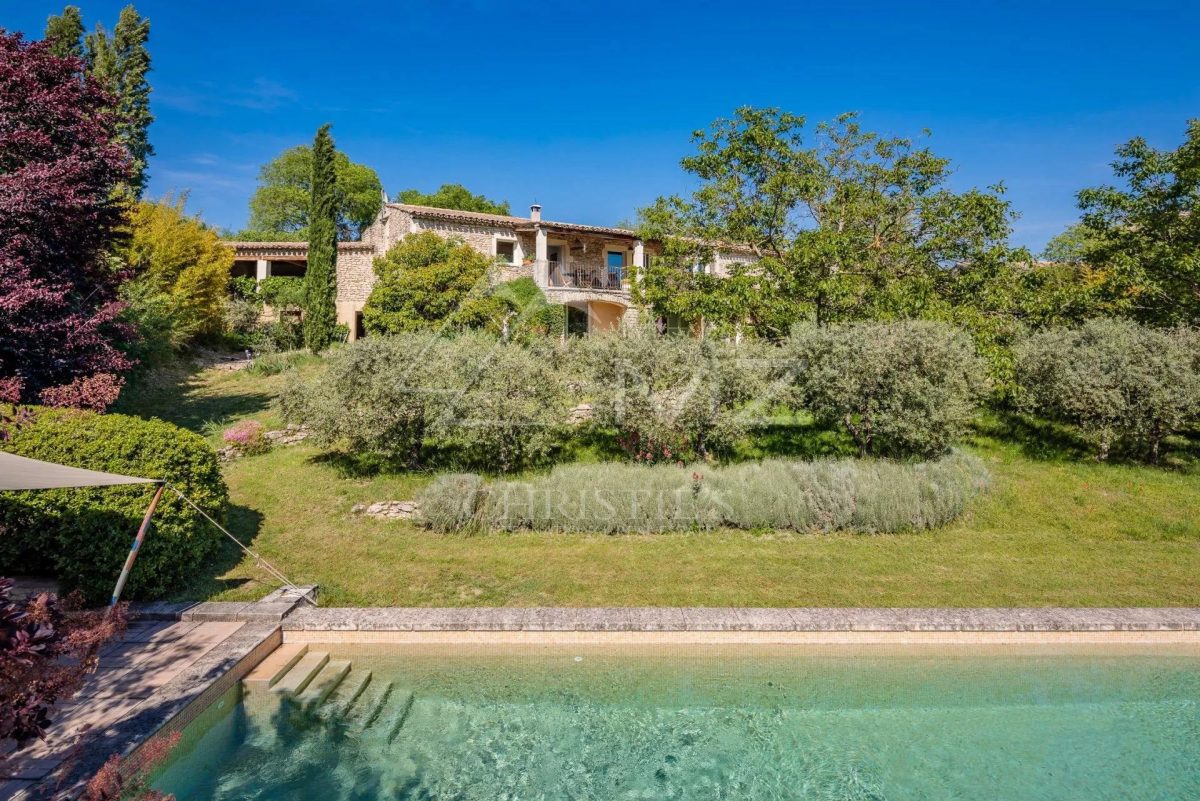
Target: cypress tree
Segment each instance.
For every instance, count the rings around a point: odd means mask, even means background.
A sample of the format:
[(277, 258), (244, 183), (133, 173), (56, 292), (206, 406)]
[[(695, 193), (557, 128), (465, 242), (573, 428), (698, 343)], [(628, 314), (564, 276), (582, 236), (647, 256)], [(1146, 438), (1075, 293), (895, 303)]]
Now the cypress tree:
[(133, 5), (124, 8), (111, 35), (100, 24), (84, 41), (84, 55), (87, 71), (118, 99), (116, 133), (116, 139), (129, 153), (133, 168), (128, 188), (132, 196), (140, 198), (146, 186), (148, 158), (155, 152), (148, 139), (148, 129), (153, 120), (149, 105), (150, 86), (147, 77), (150, 68), (150, 57), (147, 47), (150, 29), (149, 20), (139, 15)]
[(50, 45), (51, 52), (55, 55), (61, 57), (82, 57), (83, 53), (82, 39), (84, 30), (80, 9), (75, 6), (66, 6), (61, 15), (48, 17), (44, 37)]
[(337, 223), (338, 211), (334, 141), (329, 133), (330, 125), (325, 123), (318, 131), (313, 144), (308, 260), (304, 289), (304, 336), (306, 345), (314, 354), (324, 349), (332, 342), (336, 325), (336, 266), (338, 231)]
[(141, 198), (147, 181), (148, 158), (155, 152), (148, 139), (148, 129), (153, 119), (150, 109), (150, 87), (147, 77), (150, 68), (150, 57), (147, 47), (150, 30), (150, 20), (139, 15), (132, 4), (122, 10), (114, 30), (113, 45), (118, 67), (119, 81), (118, 97), (119, 105), (118, 139), (130, 154), (133, 168), (130, 186), (135, 196)]

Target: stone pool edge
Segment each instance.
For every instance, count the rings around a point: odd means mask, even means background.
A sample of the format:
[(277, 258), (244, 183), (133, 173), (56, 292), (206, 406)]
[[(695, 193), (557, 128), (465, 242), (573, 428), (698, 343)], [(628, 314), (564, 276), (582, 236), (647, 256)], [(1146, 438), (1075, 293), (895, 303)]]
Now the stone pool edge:
[(282, 618), (284, 639), (298, 632), (768, 632), (833, 633), (837, 632), (916, 633), (926, 632), (1019, 633), (1200, 632), (1200, 607), (1053, 608), (796, 608), (628, 607), (619, 608), (509, 607), (438, 608), (432, 607), (372, 608), (303, 607)]

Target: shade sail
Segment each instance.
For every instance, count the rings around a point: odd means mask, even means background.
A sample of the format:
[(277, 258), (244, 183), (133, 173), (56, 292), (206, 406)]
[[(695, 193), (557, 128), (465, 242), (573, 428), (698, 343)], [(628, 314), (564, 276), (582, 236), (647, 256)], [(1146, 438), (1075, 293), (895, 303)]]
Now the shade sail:
[(131, 484), (158, 483), (155, 479), (133, 477), (66, 466), (19, 456), (0, 450), (0, 491), (103, 486)]

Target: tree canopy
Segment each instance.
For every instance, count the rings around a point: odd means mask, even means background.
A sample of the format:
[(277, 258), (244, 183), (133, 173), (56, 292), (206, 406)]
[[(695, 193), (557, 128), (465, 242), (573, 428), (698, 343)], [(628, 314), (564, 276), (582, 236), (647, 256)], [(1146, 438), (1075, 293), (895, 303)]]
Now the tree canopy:
[(157, 202), (141, 201), (133, 209), (130, 216), (130, 236), (122, 254), (133, 271), (133, 286), (126, 289), (146, 301), (144, 294), (163, 296), (172, 327), (168, 333), (175, 347), (183, 346), (201, 337), (218, 334), (222, 330), (223, 312), (234, 256), (232, 249), (223, 243), (216, 232), (199, 219), (186, 213), (186, 195), (168, 196)]
[(115, 141), (113, 99), (92, 77), (79, 78), (77, 61), (56, 57), (48, 42), (25, 43), (19, 35), (0, 33), (0, 211), (0, 399), (103, 407), (115, 400), (121, 374), (131, 363), (116, 346), (131, 335), (121, 321), (117, 290), (123, 276), (107, 258), (113, 244), (119, 238), (125, 210), (117, 189), (131, 177), (128, 155)]
[[(261, 168), (257, 188), (250, 200), (250, 215), (246, 230), (237, 235), (242, 239), (265, 241), (302, 241), (307, 239), (312, 197), (313, 151), (308, 145), (300, 145), (286, 150)], [(335, 199), (337, 234), (340, 240), (358, 239), (363, 229), (374, 220), (383, 203), (382, 183), (372, 168), (351, 161), (346, 154), (335, 150), (333, 161), (336, 182)]]
[(460, 239), (443, 237), (431, 230), (408, 235), (375, 261), (374, 268), (377, 279), (363, 311), (364, 325), (371, 334), (387, 334), (423, 330), (436, 330), (444, 324), (464, 325), (493, 316), (480, 306), (490, 304), (487, 274), (493, 262)]
[(407, 189), (399, 193), (395, 198), (396, 202), (442, 208), (502, 215), (510, 215), (510, 207), (508, 201), (493, 201), (482, 195), (474, 195), (462, 184), (443, 184), (436, 192), (427, 194), (415, 189)]
[(1118, 147), (1112, 170), (1123, 186), (1104, 186), (1082, 190), (1078, 197), (1082, 212), (1082, 228), (1087, 240), (1081, 256), (1093, 267), (1104, 272), (1106, 284), (1118, 307), (1137, 319), (1155, 324), (1200, 323), (1200, 119), (1189, 120), (1183, 144), (1171, 151), (1153, 148), (1140, 136)]
[(45, 30), (44, 37), (54, 55), (61, 57), (72, 57), (83, 58), (83, 47), (82, 40), (85, 30), (80, 10), (77, 6), (66, 6), (61, 15), (54, 15), (48, 18)]
[[(642, 301), (672, 313), (727, 322), (744, 320), (761, 333), (779, 337), (797, 320), (808, 318), (819, 322), (919, 315), (966, 270), (984, 274), (1013, 258), (1007, 242), (1014, 216), (1000, 186), (956, 192), (949, 189), (950, 161), (906, 139), (864, 131), (853, 113), (816, 126), (810, 137), (804, 117), (771, 108), (742, 107), (729, 119), (717, 119), (709, 130), (694, 134), (698, 152), (683, 159), (681, 165), (701, 183), (690, 198), (665, 197), (641, 212), (643, 236), (667, 240), (666, 252), (651, 265), (639, 290)], [(752, 268), (734, 266), (730, 280), (719, 280), (689, 267), (713, 262), (710, 243), (727, 243), (750, 250), (757, 261)]]
[(44, 36), (53, 53), (61, 57), (82, 57), (84, 71), (99, 81), (117, 100), (115, 131), (116, 140), (129, 152), (132, 171), (126, 186), (133, 198), (140, 198), (146, 188), (148, 161), (155, 151), (149, 141), (148, 130), (154, 118), (150, 111), (150, 86), (147, 76), (152, 66), (148, 46), (151, 22), (139, 14), (132, 4), (122, 9), (111, 35), (100, 23), (86, 38), (80, 8), (67, 5), (61, 15), (48, 17)]

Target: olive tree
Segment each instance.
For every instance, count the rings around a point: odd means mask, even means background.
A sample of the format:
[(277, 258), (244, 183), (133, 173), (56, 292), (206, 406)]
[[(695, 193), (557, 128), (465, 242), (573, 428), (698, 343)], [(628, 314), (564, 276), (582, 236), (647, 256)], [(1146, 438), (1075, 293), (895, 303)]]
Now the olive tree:
[(945, 452), (963, 435), (988, 387), (986, 367), (966, 333), (945, 324), (928, 321), (904, 321), (893, 323), (851, 323), (818, 328), (809, 324), (796, 327), (784, 345), (792, 405), (806, 407), (822, 423), (844, 427), (863, 454), (935, 456)]
[(651, 329), (639, 328), (591, 337), (575, 345), (586, 373), (587, 392), (593, 402), (596, 421), (619, 430), (620, 445), (638, 461), (670, 460), (690, 456), (702, 458), (727, 450), (745, 433), (752, 418), (743, 404), (760, 395), (765, 374), (758, 345), (658, 335)]
[(1017, 379), (1021, 389), (1020, 402), (1023, 409), (1078, 426), (1096, 446), (1098, 459), (1106, 460), (1113, 445), (1122, 440), (1146, 453), (1153, 462), (1159, 459), (1163, 439), (1195, 420), (1200, 410), (1200, 357), (1196, 348), (1200, 338), (1193, 329), (1156, 329), (1119, 319), (1091, 320), (1078, 328), (1049, 330), (1033, 335), (1017, 347)]
[(524, 345), (502, 342), (487, 334), (471, 332), (440, 343), (441, 361), (448, 366), (441, 414), (433, 421), (431, 432), (442, 444), (449, 445), (466, 463), (484, 469), (505, 472), (543, 462), (560, 443), (569, 410), (569, 398), (562, 372), (558, 368), (559, 356), (553, 343)]
[(308, 425), (317, 444), (416, 466), (420, 461), (421, 448), (430, 421), (441, 412), (446, 396), (437, 389), (447, 383), (439, 349), (442, 341), (426, 335), (407, 334), (384, 338), (366, 338), (330, 353), (323, 373), (308, 381), (293, 376), (284, 392), (281, 405), (286, 419)]

